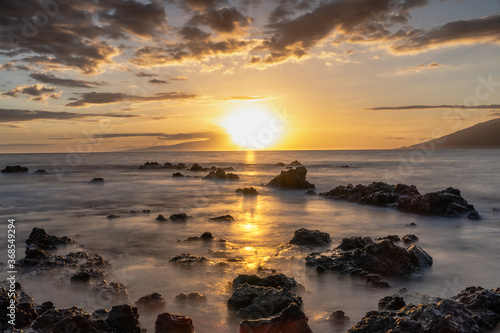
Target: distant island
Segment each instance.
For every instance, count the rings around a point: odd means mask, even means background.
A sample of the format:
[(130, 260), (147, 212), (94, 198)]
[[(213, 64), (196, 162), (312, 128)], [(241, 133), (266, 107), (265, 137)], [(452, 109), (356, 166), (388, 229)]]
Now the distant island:
[(436, 149), (500, 149), (500, 117), (489, 121), (480, 123), (470, 127), (447, 135), (437, 139), (431, 140), (407, 147), (403, 147), (400, 149), (418, 149), (424, 147), (435, 146)]

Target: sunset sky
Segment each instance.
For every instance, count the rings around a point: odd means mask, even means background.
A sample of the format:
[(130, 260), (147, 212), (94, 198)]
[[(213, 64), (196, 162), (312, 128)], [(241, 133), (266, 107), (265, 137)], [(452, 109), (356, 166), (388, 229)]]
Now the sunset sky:
[(113, 151), (182, 144), (176, 149), (222, 150), (243, 149), (374, 149), (407, 146), (452, 132), (500, 116), (500, 0), (325, 0), (321, 1), (283, 0), (184, 0), (145, 1), (137, 0), (1, 0), (0, 8), (0, 152), (68, 152), (83, 143), (92, 143), (92, 151)]

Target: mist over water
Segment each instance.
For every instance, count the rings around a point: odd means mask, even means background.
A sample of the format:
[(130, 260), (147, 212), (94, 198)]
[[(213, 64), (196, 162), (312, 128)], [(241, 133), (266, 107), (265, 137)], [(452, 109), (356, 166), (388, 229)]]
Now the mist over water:
[[(48, 234), (71, 237), (77, 242), (77, 246), (60, 247), (59, 252), (65, 254), (81, 247), (99, 254), (112, 264), (105, 280), (125, 283), (132, 304), (144, 295), (158, 291), (167, 301), (166, 311), (191, 316), (197, 332), (238, 332), (238, 321), (227, 312), (226, 302), (232, 293), (229, 284), (239, 273), (255, 274), (258, 267), (274, 269), (294, 278), (306, 288), (298, 294), (304, 299), (304, 309), (313, 332), (336, 332), (326, 321), (333, 310), (341, 309), (356, 323), (367, 311), (376, 310), (378, 299), (404, 288), (443, 297), (453, 296), (468, 286), (499, 287), (500, 265), (500, 213), (493, 212), (492, 207), (500, 208), (500, 155), (497, 150), (452, 150), (410, 155), (411, 151), (351, 151), (144, 153), (100, 153), (81, 155), (78, 161), (68, 161), (68, 154), (18, 154), (0, 155), (0, 167), (19, 164), (30, 168), (29, 174), (0, 174), (0, 217), (3, 227), (0, 248), (6, 249), (7, 219), (16, 218), (18, 258), (23, 256), (26, 239), (33, 227), (44, 228)], [(382, 237), (391, 234), (416, 234), (420, 240), (419, 245), (434, 258), (434, 265), (423, 273), (422, 278), (409, 281), (391, 280), (392, 289), (376, 289), (356, 280), (335, 274), (317, 275), (315, 269), (307, 268), (303, 259), (311, 250), (291, 251), (281, 247), (293, 237), (294, 231), (303, 227), (328, 232), (332, 238), (331, 248), (338, 246), (342, 238), (354, 236)], [(289, 163), (299, 159), (308, 169), (308, 180), (315, 184), (318, 192), (327, 191), (338, 185), (370, 183), (376, 181), (414, 185), (423, 193), (454, 187), (460, 189), (463, 197), (477, 209), (483, 218), (479, 221), (461, 220), (405, 214), (392, 209), (365, 206), (303, 195), (305, 191), (280, 191), (263, 186), (283, 169), (274, 165), (278, 162)], [(79, 305), (89, 312), (117, 304), (74, 288), (57, 273), (44, 279), (27, 275), (19, 277), (20, 282), (39, 304), (50, 299), (58, 309)], [(233, 167), (241, 180), (236, 182), (217, 182), (199, 179), (208, 173), (179, 170), (190, 178), (172, 178), (173, 169), (137, 170), (138, 166), (148, 161), (184, 163), (189, 167), (195, 162), (204, 166)], [(188, 268), (168, 263), (170, 258), (183, 252), (208, 257), (213, 262)], [(182, 293), (200, 292), (208, 298), (207, 304), (184, 305), (174, 302), (175, 296)], [(183, 212), (193, 217), (186, 223), (158, 223), (155, 219), (160, 213), (166, 217)], [(177, 242), (208, 231), (227, 242)], [(152, 332), (157, 313), (139, 313), (142, 326)], [(235, 193), (236, 188), (253, 185), (262, 195), (249, 198)], [(228, 214), (236, 219), (232, 222), (212, 222), (209, 218)], [(102, 186), (87, 184), (93, 177), (102, 177), (107, 182)], [(152, 214), (130, 214), (131, 210), (140, 211), (150, 209)], [(47, 170), (47, 175), (30, 174), (38, 168)], [(1, 252), (0, 261), (6, 262), (6, 250)], [(121, 216), (111, 220), (105, 218), (111, 214)], [(224, 259), (216, 251), (227, 251)], [(406, 227), (414, 221), (418, 228)], [(54, 170), (65, 170), (64, 174), (56, 174)], [(228, 263), (227, 258), (239, 259)]]

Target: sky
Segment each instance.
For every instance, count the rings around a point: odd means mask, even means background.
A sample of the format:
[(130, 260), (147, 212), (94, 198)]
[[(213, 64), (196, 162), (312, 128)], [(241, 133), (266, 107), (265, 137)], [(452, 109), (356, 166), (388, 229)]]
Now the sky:
[(146, 0), (0, 0), (0, 153), (116, 151), (142, 149), (213, 150), (391, 149), (411, 145), (500, 117), (500, 0), (183, 0), (150, 1)]

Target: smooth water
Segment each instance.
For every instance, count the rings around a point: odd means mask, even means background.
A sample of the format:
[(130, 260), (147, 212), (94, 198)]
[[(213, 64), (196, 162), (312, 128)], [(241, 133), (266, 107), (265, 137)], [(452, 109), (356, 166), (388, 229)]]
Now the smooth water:
[[(326, 320), (333, 310), (342, 308), (355, 324), (367, 311), (376, 310), (379, 298), (396, 293), (401, 287), (442, 297), (453, 296), (468, 286), (499, 287), (500, 265), (500, 214), (491, 210), (500, 207), (500, 150), (397, 151), (206, 152), (51, 154), (18, 154), (0, 155), (0, 167), (19, 164), (31, 168), (29, 174), (0, 174), (0, 217), (3, 227), (0, 249), (6, 248), (7, 219), (16, 218), (18, 257), (22, 256), (25, 241), (33, 227), (45, 228), (49, 234), (70, 236), (86, 249), (97, 252), (112, 263), (105, 280), (125, 283), (132, 303), (148, 293), (159, 292), (167, 301), (166, 311), (191, 316), (197, 332), (238, 332), (238, 321), (227, 312), (226, 301), (231, 296), (230, 282), (240, 273), (256, 273), (259, 267), (274, 269), (293, 277), (307, 289), (300, 293), (304, 301), (304, 308), (314, 332), (335, 332), (348, 330), (331, 327)], [(293, 251), (280, 247), (292, 238), (294, 231), (302, 227), (329, 232), (333, 241), (331, 247), (336, 247), (343, 237), (359, 236), (380, 237), (390, 234), (416, 234), (420, 240), (419, 245), (434, 258), (434, 267), (425, 271), (422, 278), (409, 281), (391, 280), (392, 289), (376, 289), (348, 277), (331, 274), (317, 275), (314, 269), (306, 268), (303, 258), (311, 251)], [(281, 171), (276, 162), (289, 163), (299, 159), (308, 169), (308, 180), (316, 185), (318, 192), (328, 191), (337, 185), (379, 182), (415, 184), (422, 193), (454, 187), (481, 213), (482, 220), (474, 221), (410, 215), (386, 208), (376, 208), (303, 195), (305, 191), (279, 191), (262, 186)], [(70, 287), (69, 278), (21, 276), (20, 281), (39, 303), (49, 300), (58, 308), (80, 306), (90, 312), (103, 307), (110, 309), (112, 305), (108, 300), (89, 296)], [(234, 167), (241, 180), (237, 182), (216, 182), (194, 178), (172, 178), (172, 170), (138, 170), (138, 166), (148, 161), (184, 163), (189, 166), (196, 162), (205, 166)], [(213, 263), (190, 268), (180, 267), (168, 262), (170, 258), (183, 252), (208, 257)], [(207, 296), (209, 302), (199, 305), (182, 305), (175, 302), (175, 296), (182, 293), (199, 292)], [(227, 243), (176, 242), (209, 230), (218, 239), (226, 239)], [(192, 217), (187, 224), (159, 223), (155, 220), (159, 213), (166, 217), (183, 211)], [(236, 194), (235, 189), (245, 186), (255, 186), (262, 195), (251, 198)], [(141, 325), (152, 332), (157, 313), (141, 313)], [(207, 218), (231, 214), (236, 221), (228, 223), (212, 222)], [(103, 177), (106, 182), (104, 186), (86, 184), (94, 177)], [(151, 209), (151, 215), (131, 215), (129, 210)], [(37, 169), (47, 169), (48, 175), (30, 174)], [(228, 258), (240, 259), (225, 265), (216, 265)], [(186, 175), (205, 176), (206, 172), (196, 173), (183, 170)], [(226, 259), (213, 252), (226, 250)], [(105, 218), (111, 214), (122, 216), (112, 220)], [(418, 228), (406, 227), (414, 221)], [(0, 260), (6, 262), (6, 249)]]

